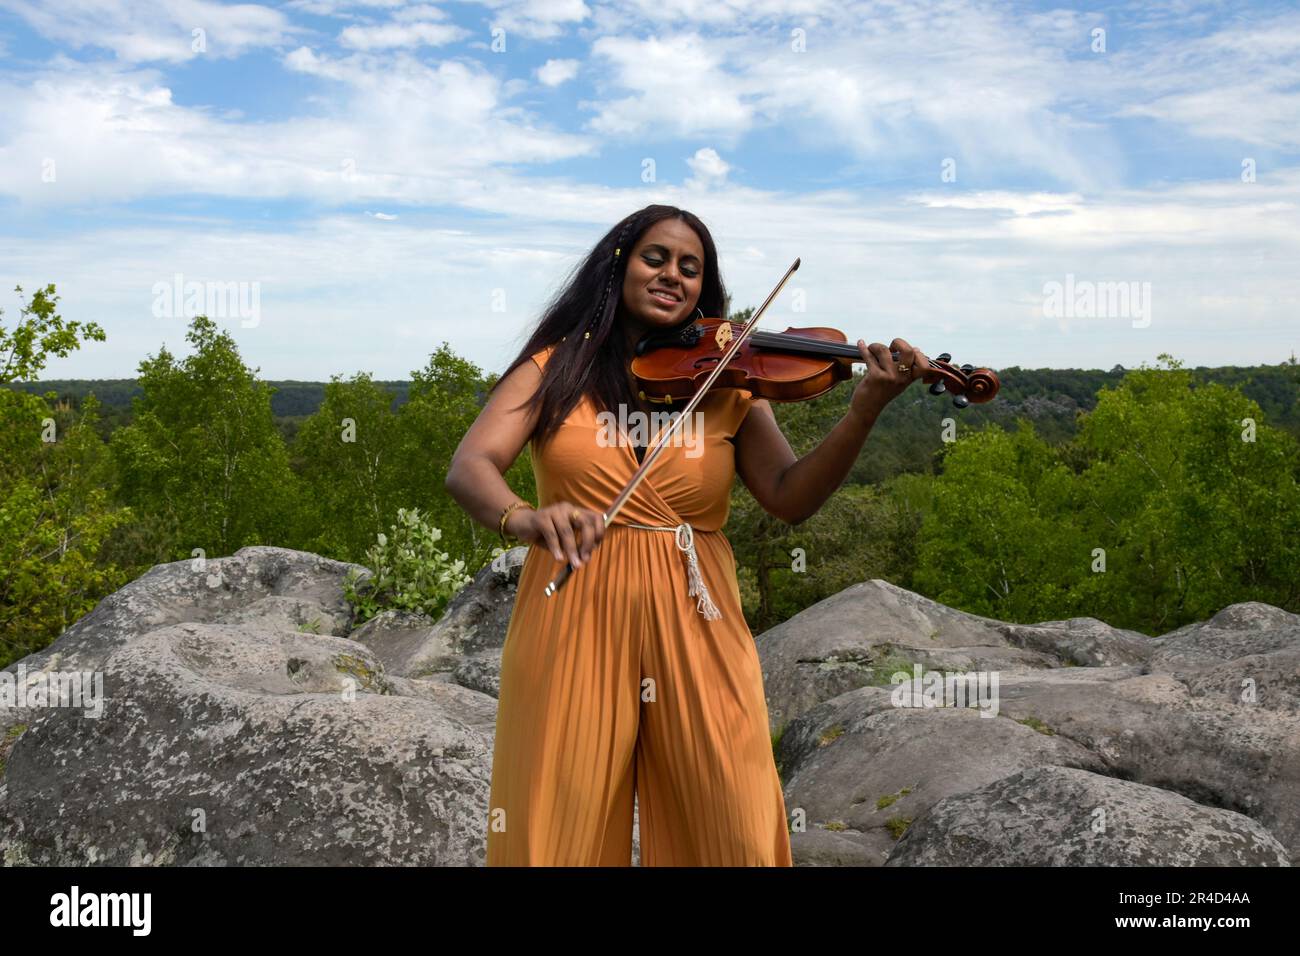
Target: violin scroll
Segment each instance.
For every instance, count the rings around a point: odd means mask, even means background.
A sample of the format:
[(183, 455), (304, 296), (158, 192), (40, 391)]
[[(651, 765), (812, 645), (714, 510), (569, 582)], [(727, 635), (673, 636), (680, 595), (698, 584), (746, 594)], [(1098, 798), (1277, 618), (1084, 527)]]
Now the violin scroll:
[(929, 392), (936, 395), (948, 393), (954, 395), (954, 407), (963, 408), (972, 403), (983, 403), (994, 399), (1000, 387), (1000, 381), (992, 370), (985, 368), (975, 368), (967, 363), (959, 367), (953, 366), (949, 352), (930, 360), (929, 366), (921, 380), (931, 383)]

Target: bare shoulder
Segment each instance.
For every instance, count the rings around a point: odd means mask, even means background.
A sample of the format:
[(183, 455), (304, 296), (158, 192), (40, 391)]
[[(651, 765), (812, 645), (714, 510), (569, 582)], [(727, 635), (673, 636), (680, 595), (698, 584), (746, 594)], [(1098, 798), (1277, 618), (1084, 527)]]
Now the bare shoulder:
[[(498, 382), (493, 389), (489, 404), (501, 407), (498, 403), (503, 401), (513, 406), (531, 397), (537, 390), (542, 380), (546, 356), (541, 353), (537, 353), (531, 356), (532, 361), (521, 362)], [(548, 355), (550, 347), (546, 351)]]

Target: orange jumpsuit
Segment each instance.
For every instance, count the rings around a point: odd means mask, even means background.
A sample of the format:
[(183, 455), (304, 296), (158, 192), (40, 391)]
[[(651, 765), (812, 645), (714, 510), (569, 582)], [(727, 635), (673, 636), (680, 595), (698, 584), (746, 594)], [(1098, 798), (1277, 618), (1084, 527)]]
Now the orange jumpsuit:
[[(744, 619), (731, 546), (723, 533), (735, 473), (733, 437), (753, 401), (749, 391), (720, 388), (701, 400), (694, 448), (669, 442), (582, 567), (550, 598), (543, 588), (564, 567), (544, 545), (528, 549), (503, 650), (487, 838), (487, 865), (630, 865), (634, 792), (638, 803), (642, 865), (790, 866), (792, 861), (782, 788), (774, 762), (761, 669), (753, 637)], [(604, 512), (640, 465), (628, 442), (604, 443), (594, 404), (584, 398), (545, 447), (531, 446), (540, 504), (565, 501)], [(532, 357), (544, 368), (550, 347)], [(691, 586), (693, 564), (703, 588)]]

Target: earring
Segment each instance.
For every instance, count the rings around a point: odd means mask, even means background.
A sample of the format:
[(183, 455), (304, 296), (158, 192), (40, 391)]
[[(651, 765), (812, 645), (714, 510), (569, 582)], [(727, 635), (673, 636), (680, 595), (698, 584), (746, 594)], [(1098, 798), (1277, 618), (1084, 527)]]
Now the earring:
[(697, 305), (696, 312), (701, 320), (705, 317), (701, 307)]

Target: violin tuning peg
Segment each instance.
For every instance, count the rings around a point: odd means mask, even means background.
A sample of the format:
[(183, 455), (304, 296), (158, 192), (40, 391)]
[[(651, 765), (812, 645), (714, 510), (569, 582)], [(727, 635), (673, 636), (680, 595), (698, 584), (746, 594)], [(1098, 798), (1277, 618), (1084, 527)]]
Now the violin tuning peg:
[(946, 386), (944, 380), (938, 380), (929, 387), (930, 394), (935, 395), (939, 395), (946, 392)]
[(943, 362), (947, 362), (951, 361), (951, 354), (946, 352), (937, 356), (937, 361)]
[(953, 402), (954, 406), (959, 409), (967, 407), (970, 403), (969, 399), (964, 395), (959, 395), (954, 397)]
[(971, 373), (974, 369), (973, 365), (969, 364), (963, 364), (961, 367), (961, 371), (966, 374)]

